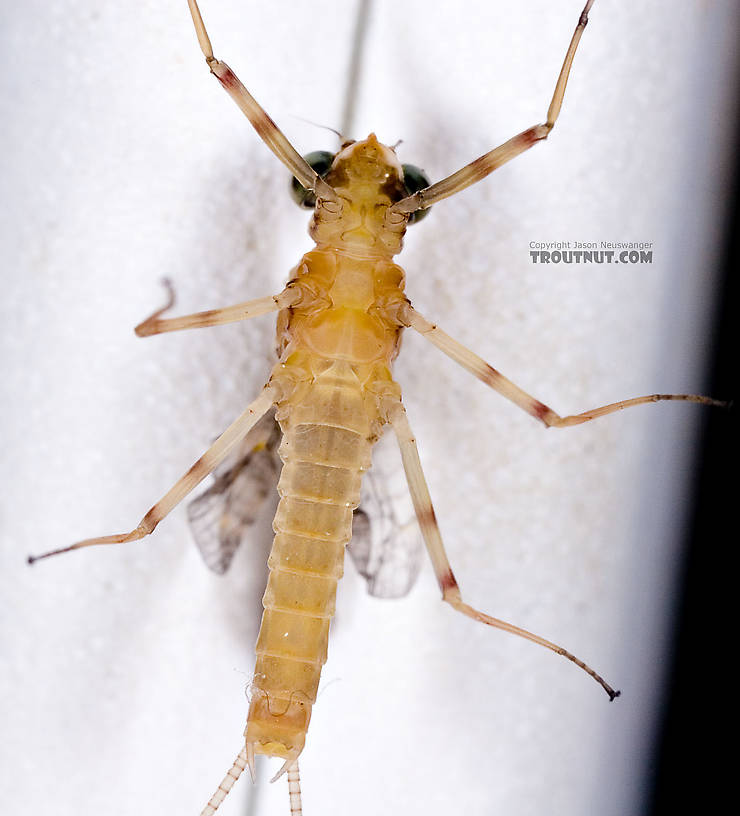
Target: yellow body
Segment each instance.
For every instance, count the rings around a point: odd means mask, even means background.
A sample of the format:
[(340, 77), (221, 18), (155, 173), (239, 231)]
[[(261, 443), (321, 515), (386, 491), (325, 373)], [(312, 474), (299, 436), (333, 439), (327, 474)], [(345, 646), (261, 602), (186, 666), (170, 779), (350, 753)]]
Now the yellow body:
[(293, 760), (301, 752), (327, 651), (329, 624), (334, 611), (337, 582), (343, 573), (344, 550), (351, 537), (353, 511), (359, 502), (362, 473), (370, 466), (371, 448), (385, 423), (384, 402), (400, 398), (400, 387), (392, 380), (390, 365), (397, 352), (402, 329), (397, 315), (405, 303), (403, 270), (390, 259), (399, 250), (408, 218), (388, 213), (388, 206), (403, 197), (402, 171), (391, 149), (381, 146), (373, 134), (364, 142), (351, 144), (336, 157), (327, 179), (342, 203), (318, 201), (310, 231), (318, 247), (304, 256), (294, 271), (289, 286), (298, 287), (301, 294), (298, 304), (281, 312), (278, 321), (279, 360), (270, 379), (282, 394), (276, 413), (284, 436), (279, 452), (284, 464), (278, 488), (281, 497), (274, 522), (275, 537), (269, 561), (270, 574), (263, 602), (265, 609), (257, 644), (257, 659), (245, 737), (251, 751)]

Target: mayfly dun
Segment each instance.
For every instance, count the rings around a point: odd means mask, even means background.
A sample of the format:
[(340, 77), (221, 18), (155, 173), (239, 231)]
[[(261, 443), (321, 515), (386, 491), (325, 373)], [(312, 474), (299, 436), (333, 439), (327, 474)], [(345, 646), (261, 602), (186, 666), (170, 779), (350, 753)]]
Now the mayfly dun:
[[(516, 378), (516, 372), (512, 369), (511, 365), (505, 366), (496, 358), (495, 350), (493, 346), (482, 340), (488, 330), (493, 330), (487, 321), (480, 323), (477, 330), (472, 330), (465, 332), (465, 338), (466, 344), (481, 350), (482, 354), (485, 349), (485, 356), (490, 358), (493, 363), (501, 368), (512, 377)], [(477, 464), (484, 459), (484, 455), (476, 450), (478, 442), (462, 441), (461, 439), (460, 445), (455, 445), (451, 446), (450, 451), (447, 455), (453, 458), (455, 449), (461, 453), (460, 460), (455, 465), (466, 468), (472, 465), (473, 461)], [(178, 713), (178, 718), (166, 717), (164, 723), (160, 722), (148, 726), (159, 731), (163, 728), (177, 728), (176, 723), (179, 719), (186, 719), (189, 721), (204, 714), (205, 707), (209, 703), (201, 702), (195, 709), (187, 712), (183, 718), (182, 708)], [(460, 378), (455, 380), (457, 389), (469, 389), (471, 394), (475, 393), (473, 399), (476, 404), (473, 410), (478, 411), (478, 416), (480, 420), (483, 416), (480, 406), (487, 399), (495, 401), (495, 397), (486, 393), (480, 394), (475, 391), (476, 384), (471, 381), (470, 383), (463, 377)], [(478, 710), (479, 703), (466, 691), (462, 692), (450, 686), (446, 692), (449, 696), (456, 697), (463, 696), (467, 698), (464, 704), (460, 706), (459, 712), (467, 711), (470, 716), (470, 719), (475, 720), (479, 719), (475, 712)], [(432, 380), (436, 378), (438, 370), (442, 370), (444, 366), (448, 365), (448, 361), (441, 357), (432, 354), (424, 358), (426, 362), (421, 364), (422, 368), (426, 370), (425, 378), (426, 377)], [(453, 762), (457, 764), (460, 760), (452, 756), (455, 751), (455, 745), (459, 739), (462, 745), (468, 744), (468, 737), (463, 734), (459, 736), (454, 733), (449, 733), (446, 741), (447, 747), (444, 757), (444, 763)], [(160, 400), (159, 396), (155, 397), (154, 393), (157, 387), (157, 383), (152, 380), (148, 382), (145, 392), (131, 392), (131, 401), (141, 401), (150, 406), (155, 399)], [(439, 398), (443, 401), (442, 407), (446, 410), (450, 411), (454, 410), (455, 401), (454, 397), (461, 397), (460, 413), (464, 413), (469, 410), (467, 397), (459, 393), (458, 394), (444, 395)], [(486, 409), (485, 414), (488, 418), (489, 427), (485, 427), (478, 423), (479, 427), (475, 428), (475, 440), (479, 440), (492, 430), (496, 423), (494, 407), (492, 404), (490, 411)], [(208, 142), (200, 145), (199, 150), (200, 162), (206, 162), (209, 153), (218, 152), (218, 146), (219, 142), (218, 133)], [(496, 603), (487, 599), (495, 597), (488, 594), (484, 587), (478, 586), (478, 593), (476, 599), (476, 605), (487, 609), (491, 608), (491, 611), (498, 611)], [(548, 403), (553, 404), (559, 409), (561, 405), (566, 404), (564, 400), (557, 402), (549, 397), (549, 393), (544, 389), (534, 380), (530, 381), (526, 382), (528, 391), (540, 394), (547, 399)], [(163, 658), (165, 663), (167, 658), (167, 647), (165, 646), (160, 649), (156, 644), (156, 638), (152, 637), (150, 647), (149, 662), (152, 664), (156, 663), (158, 659)], [(382, 756), (378, 756), (379, 764), (385, 764), (384, 775), (387, 778), (397, 772), (399, 776), (406, 776), (408, 772), (407, 768), (397, 763), (391, 763), (390, 767), (384, 760)], [(104, 480), (108, 474), (122, 466), (119, 463), (100, 458), (100, 470), (95, 479)], [(458, 294), (456, 281), (455, 287), (446, 289), (442, 286), (437, 293), (443, 303), (446, 301), (451, 302), (454, 294), (454, 303), (457, 304), (459, 299), (461, 301), (464, 295)], [(148, 447), (153, 454), (160, 446), (160, 441), (170, 446), (174, 444), (175, 436), (170, 436), (170, 430), (163, 432), (163, 438), (159, 440), (153, 437), (148, 438)], [(216, 52), (217, 56), (223, 56), (235, 62), (234, 56), (232, 56), (232, 49), (228, 48), (222, 43), (223, 35), (218, 36), (214, 32), (214, 41), (217, 45)], [(547, 357), (552, 350), (555, 359), (549, 362), (550, 368), (557, 368), (559, 364), (558, 354), (560, 354), (559, 350), (552, 349), (549, 343), (545, 343), (538, 353), (538, 357)], [(176, 71), (168, 72), (162, 72), (161, 68), (161, 64), (159, 64), (156, 71), (152, 71), (150, 75), (155, 85), (156, 83), (155, 78), (162, 81), (173, 82), (176, 75)], [(137, 565), (137, 569), (146, 570), (146, 575), (141, 575), (141, 580), (144, 581), (148, 575), (151, 568), (152, 572), (156, 567), (150, 568), (147, 563), (145, 567), (145, 559), (150, 557), (150, 553), (146, 552), (146, 548), (142, 546), (138, 558)], [(466, 236), (465, 241), (466, 245), (458, 265), (461, 274), (463, 274), (463, 268), (469, 260), (467, 246), (469, 243), (472, 253), (476, 235)], [(451, 550), (453, 546), (453, 539), (459, 537), (467, 537), (467, 533), (464, 533), (466, 527), (462, 526), (455, 528), (453, 525), (446, 534), (447, 543)], [(435, 167), (435, 178), (439, 178), (443, 177), (445, 173), (464, 163), (471, 156), (465, 156), (461, 162), (447, 162), (444, 167), (441, 164), (439, 170)], [(234, 215), (222, 213), (218, 214), (210, 212), (205, 214), (206, 229), (209, 223), (216, 228), (217, 223), (221, 220), (227, 217), (231, 219)], [(366, 698), (362, 700), (362, 705), (369, 707), (372, 713), (367, 712), (365, 716), (378, 720), (382, 719), (383, 715), (383, 708), (376, 709), (374, 703), (371, 707)], [(420, 442), (423, 447), (425, 432), (425, 420), (420, 417), (418, 421), (414, 421), (415, 429), (419, 436)], [(444, 517), (446, 512), (441, 508), (450, 502), (443, 496), (438, 496), (437, 502), (438, 515), (446, 529)], [(439, 316), (431, 296), (431, 291), (427, 294), (429, 305), (422, 310), (434, 315), (447, 328), (444, 322)], [(464, 476), (465, 482), (461, 483), (461, 488), (455, 501), (461, 505), (467, 503), (465, 487), (469, 476)], [(228, 302), (225, 292), (218, 292), (209, 297), (209, 304), (213, 301), (213, 305), (218, 305), (219, 302)], [(422, 344), (409, 340), (408, 344), (414, 352), (417, 359), (421, 353), (426, 353), (426, 350)], [(192, 692), (197, 693), (195, 687), (199, 684), (200, 675), (191, 675), (187, 678), (186, 682)], [(138, 429), (134, 427), (127, 427), (123, 431), (129, 440), (129, 444), (133, 445)], [(182, 395), (176, 399), (187, 399), (187, 386), (181, 384), (179, 375), (166, 375), (169, 376), (176, 376), (175, 380), (177, 389), (182, 388)], [(251, 90), (250, 71), (246, 68), (240, 68), (238, 72), (247, 85)], [(175, 675), (167, 681), (168, 692), (172, 692), (174, 688), (181, 679)], [(168, 615), (176, 615), (174, 599), (170, 598), (167, 604), (168, 613), (164, 616), (166, 621)], [(386, 737), (390, 743), (393, 741), (393, 729), (396, 723), (391, 719), (386, 733)], [(162, 624), (162, 620), (160, 617), (158, 636), (164, 640), (169, 639)], [(460, 635), (461, 637), (470, 637), (473, 642), (479, 645), (482, 641), (480, 634)], [(484, 311), (486, 319), (492, 313), (496, 311), (496, 304), (492, 304), (489, 308), (487, 303)], [(99, 518), (103, 518), (102, 509), (111, 510), (113, 505), (107, 508), (95, 509), (95, 524), (97, 524)], [(117, 733), (115, 732), (107, 734), (105, 738), (107, 743), (114, 744), (117, 738)], [(482, 146), (484, 150), (489, 146), (487, 142), (491, 140), (491, 144), (502, 141), (511, 134), (506, 131), (501, 139), (486, 140), (486, 144)], [(313, 737), (314, 730), (317, 728), (319, 718), (317, 712), (309, 737), (309, 746)], [(178, 292), (181, 298), (181, 302), (188, 303), (188, 294), (186, 290), (184, 297), (178, 280), (176, 277), (178, 284)], [(501, 541), (497, 544), (502, 548), (511, 544), (508, 535), (503, 535)], [(408, 652), (414, 645), (413, 641), (421, 639), (423, 630), (420, 629), (408, 645)], [(532, 626), (532, 627), (550, 634), (554, 629), (549, 624), (546, 626), (539, 625), (538, 627)], [(192, 98), (192, 94), (183, 99), (183, 104), (196, 106), (197, 102)], [(485, 552), (479, 544), (474, 546), (474, 552), (477, 559)], [(187, 750), (187, 744), (189, 740), (183, 739), (180, 744), (178, 751), (181, 753)], [(475, 87), (485, 84), (480, 73), (476, 73)], [(139, 728), (139, 734), (142, 742), (146, 741), (147, 728)], [(460, 579), (466, 594), (471, 596), (472, 601), (472, 596), (467, 587), (470, 582), (464, 579)], [(480, 505), (473, 504), (467, 513), (476, 513), (481, 512)], [(260, 100), (265, 102), (267, 108), (271, 110), (270, 101), (264, 94), (259, 94)], [(212, 719), (208, 729), (224, 729), (221, 723), (216, 724)], [(540, 121), (542, 117), (538, 112), (540, 106), (536, 106), (534, 116), (531, 121)], [(250, 295), (258, 296), (262, 292), (251, 284)], [(436, 498), (440, 491), (434, 489), (434, 477), (429, 473), (429, 478), (432, 483), (432, 491)], [(532, 491), (528, 489), (530, 485), (522, 485), (522, 487), (532, 501), (536, 501), (536, 499), (532, 499)], [(454, 202), (448, 202), (436, 209), (441, 213), (443, 209), (454, 206)], [(530, 124), (530, 120), (526, 119), (520, 123), (521, 127), (511, 131), (511, 133), (515, 132)], [(411, 279), (413, 276), (413, 268), (407, 261), (405, 265)], [(583, 400), (582, 407), (592, 404), (588, 401), (588, 397), (584, 394), (581, 399)], [(409, 145), (406, 141), (399, 148), (399, 153), (405, 152)], [(172, 216), (167, 213), (163, 213), (162, 216), (165, 222), (172, 221)], [(201, 438), (207, 439), (209, 435), (209, 431), (200, 429)], [(259, 243), (260, 238), (256, 233), (252, 233), (251, 240), (255, 243)], [(177, 233), (182, 237), (182, 225), (174, 225), (176, 234)], [(437, 440), (433, 440), (429, 446), (440, 449), (441, 445)], [(411, 745), (409, 747), (408, 760), (407, 764), (413, 764)], [(582, 152), (587, 152), (588, 145), (582, 141), (579, 146)], [(265, 205), (268, 211), (266, 217), (269, 218), (270, 209), (273, 205), (272, 201), (268, 201)], [(421, 415), (421, 405), (417, 404), (414, 411), (414, 415)], [(177, 427), (177, 437), (183, 436), (188, 432)], [(431, 411), (435, 413), (439, 413), (440, 407), (433, 405), (429, 405)], [(155, 606), (164, 601), (159, 600), (149, 599), (149, 604)], [(140, 466), (135, 473), (137, 478), (140, 471), (145, 469), (144, 462), (140, 462)], [(208, 260), (205, 255), (199, 262), (204, 267), (208, 265)], [(160, 258), (157, 262), (162, 267), (169, 267), (170, 265)], [(168, 338), (164, 341), (171, 345), (167, 347), (174, 348), (172, 341), (179, 338)], [(208, 672), (215, 671), (211, 661), (209, 659), (207, 669)], [(526, 616), (519, 612), (514, 619), (522, 621)], [(312, 775), (315, 776), (321, 771), (319, 767), (312, 768)], [(489, 500), (492, 504), (496, 500), (495, 491), (491, 491), (492, 494)], [(325, 761), (329, 763), (329, 753), (326, 751), (322, 751)], [(467, 632), (465, 628), (457, 629), (457, 623), (451, 625), (455, 626), (455, 632)], [(149, 693), (149, 684), (146, 690), (136, 690), (137, 694)], [(547, 78), (550, 85), (554, 79), (557, 71)], [(132, 779), (129, 784), (132, 790), (136, 788), (136, 781)], [(149, 301), (156, 296), (153, 289), (148, 294)], [(566, 97), (565, 110), (567, 110), (571, 101), (570, 97)], [(423, 793), (417, 788), (416, 796), (423, 800)], [(120, 518), (125, 525), (126, 520), (118, 514), (118, 509), (116, 508), (116, 518)], [(377, 680), (375, 686), (375, 691), (379, 696), (380, 690), (377, 684), (381, 681)], [(132, 731), (134, 725), (140, 727), (145, 724), (140, 721), (132, 724)], [(393, 137), (383, 134), (386, 141), (394, 141)], [(145, 630), (142, 634), (142, 641), (146, 642), (147, 638), (147, 634)], [(416, 160), (420, 162), (416, 157), (409, 153), (408, 157), (411, 161)], [(431, 234), (425, 240), (432, 241), (434, 238), (433, 229)], [(530, 25), (530, 36), (534, 36), (534, 26)], [(435, 121), (435, 114), (433, 111), (429, 116), (431, 121)], [(409, 698), (406, 704), (409, 708), (414, 704)], [(452, 556), (453, 565), (457, 564), (457, 556)], [(473, 556), (469, 555), (465, 557), (466, 561), (470, 562)], [(461, 197), (459, 202), (470, 201), (470, 199)], [(561, 136), (559, 123), (556, 133), (559, 137)], [(397, 135), (405, 137), (405, 133), (402, 129)], [(262, 183), (262, 177), (257, 176), (257, 184)], [(252, 277), (257, 277), (260, 271), (256, 269)], [(477, 337), (481, 336), (481, 343), (482, 347), (478, 345)], [(491, 91), (486, 91), (486, 99), (490, 98)], [(389, 667), (388, 672), (390, 678), (392, 675), (393, 669)], [(300, 254), (299, 252), (292, 260), (294, 264)], [(517, 454), (509, 452), (507, 456), (512, 458)], [(422, 379), (421, 375), (416, 375), (417, 383)], [(361, 740), (363, 735), (357, 735), (353, 732), (351, 737), (358, 736)], [(493, 467), (496, 462), (492, 462), (485, 467)], [(489, 732), (492, 730), (495, 734), (495, 727), (489, 726)], [(188, 348), (197, 350), (197, 346), (190, 345)], [(132, 44), (132, 52), (135, 52), (135, 41)], [(346, 744), (346, 750), (350, 753), (351, 747)], [(167, 269), (170, 276), (175, 277), (171, 270)], [(490, 743), (493, 738), (489, 736), (486, 741)], [(266, 356), (266, 352), (259, 351), (260, 355)], [(568, 27), (572, 29), (572, 21), (569, 21)], [(445, 311), (449, 314), (453, 310), (449, 308)], [(478, 537), (484, 531), (479, 528)], [(573, 647), (573, 650), (579, 653), (581, 650)], [(223, 366), (226, 368), (228, 364), (228, 358)], [(196, 648), (203, 648), (201, 644), (193, 647)], [(472, 292), (474, 301), (476, 298), (476, 293)], [(507, 617), (514, 617), (514, 613), (510, 613)], [(430, 101), (430, 107), (434, 107), (433, 101)], [(218, 428), (218, 421), (212, 425)], [(98, 454), (102, 457), (104, 454), (101, 450)], [(79, 496), (80, 501), (84, 500), (84, 496)], [(483, 150), (480, 150), (472, 155), (477, 155)], [(425, 229), (424, 225), (420, 225), (419, 229)], [(413, 243), (413, 238), (409, 238), (409, 243)], [(142, 459), (141, 452), (136, 457)], [(485, 706), (489, 705), (489, 701), (485, 700)], [(250, 179), (248, 177), (244, 182), (249, 183)], [(524, 257), (528, 263), (528, 259), (525, 252)], [(190, 603), (198, 603), (198, 601), (191, 600)], [(458, 333), (461, 326), (457, 323)], [(150, 65), (150, 71), (156, 66)], [(432, 126), (430, 130), (434, 131), (436, 127)], [(438, 129), (444, 133), (444, 127)], [(178, 637), (175, 631), (172, 637)], [(542, 167), (546, 167), (546, 162), (543, 162)], [(569, 376), (570, 371), (562, 376)], [(120, 586), (115, 589), (120, 593)], [(136, 240), (135, 236), (132, 236), (132, 241)], [(532, 536), (536, 535), (536, 532), (531, 532)], [(94, 592), (92, 600), (96, 600)], [(441, 616), (434, 620), (442, 620)], [(622, 396), (619, 392), (615, 397)], [(356, 778), (361, 779), (362, 773)], [(267, 36), (266, 30), (262, 36)], [(101, 597), (96, 597), (99, 603)], [(122, 602), (120, 608), (125, 608)], [(329, 700), (327, 700), (327, 709), (329, 706)], [(212, 748), (207, 753), (212, 754)], [(434, 612), (429, 615), (435, 615), (438, 613)], [(464, 726), (459, 722), (461, 729)], [(136, 160), (135, 156), (129, 158)], [(291, 129), (286, 125), (286, 130)], [(142, 298), (142, 303), (147, 298)], [(138, 359), (143, 360), (143, 355)], [(407, 367), (412, 367), (410, 362)], [(430, 372), (435, 372), (431, 377)], [(126, 506), (129, 506), (128, 501), (126, 501)], [(187, 53), (183, 48), (183, 54)], [(235, 198), (238, 198), (238, 194), (235, 194)], [(111, 214), (115, 217), (115, 211)], [(419, 291), (417, 288), (411, 291)], [(416, 302), (417, 298), (411, 298)], [(184, 311), (192, 311), (185, 308)], [(167, 383), (164, 383), (165, 387), (168, 387)], [(478, 391), (484, 391), (481, 387)], [(489, 482), (489, 490), (492, 485)], [(419, 682), (425, 682), (421, 678)], [(554, 138), (553, 143), (558, 140)], [(424, 449), (422, 446), (422, 457)], [(118, 600), (122, 601), (125, 599), (121, 598)], [(470, 623), (466, 621), (461, 621), (464, 623)], [(543, 68), (542, 72), (547, 73)], [(527, 682), (534, 682), (532, 679)], [(563, 50), (561, 45), (559, 50)], [(542, 50), (540, 46), (538, 52)], [(579, 65), (578, 60), (575, 65)], [(454, 333), (451, 328), (450, 333)], [(166, 424), (166, 419), (162, 419)], [(455, 484), (453, 480), (450, 484)], [(214, 178), (209, 180), (213, 182)], [(329, 691), (326, 696), (329, 697)], [(597, 339), (592, 342), (596, 343)], [(166, 78), (163, 74), (167, 74)], [(426, 81), (422, 85), (426, 85)], [(492, 81), (492, 85), (496, 84)], [(276, 287), (275, 291), (279, 291)], [(472, 314), (469, 310), (468, 314)], [(400, 375), (398, 379), (402, 379)], [(411, 406), (409, 409), (411, 414)], [(502, 647), (506, 649), (510, 647)], [(205, 130), (199, 132), (205, 132)]]

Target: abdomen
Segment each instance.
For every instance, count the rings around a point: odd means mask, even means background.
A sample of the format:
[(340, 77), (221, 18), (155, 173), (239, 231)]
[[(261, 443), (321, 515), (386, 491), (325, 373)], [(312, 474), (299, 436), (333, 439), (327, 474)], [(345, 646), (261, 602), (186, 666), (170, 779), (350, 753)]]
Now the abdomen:
[(334, 613), (337, 583), (343, 572), (344, 548), (351, 538), (352, 512), (359, 502), (362, 472), (369, 467), (375, 419), (369, 400), (349, 363), (336, 361), (306, 387), (296, 392), (295, 404), (277, 405), (284, 438), (279, 452), (284, 464), (278, 488), (281, 498), (273, 525), (275, 537), (269, 560), (270, 573), (263, 603), (265, 609), (256, 649), (257, 659), (245, 737), (255, 752), (289, 759), (297, 757), (302, 749), (327, 650), (330, 621)]

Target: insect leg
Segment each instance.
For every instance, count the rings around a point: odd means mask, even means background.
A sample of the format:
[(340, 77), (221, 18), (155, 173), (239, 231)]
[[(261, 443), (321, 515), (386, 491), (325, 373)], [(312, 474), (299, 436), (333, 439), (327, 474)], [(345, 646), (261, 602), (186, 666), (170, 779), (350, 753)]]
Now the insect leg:
[(444, 179), (405, 198), (393, 205), (390, 209), (397, 212), (409, 213), (432, 206), (432, 204), (451, 196), (476, 183), (504, 164), (527, 150), (539, 141), (546, 139), (554, 126), (560, 112), (571, 67), (580, 39), (588, 21), (588, 14), (595, 0), (588, 0), (581, 14), (567, 51), (548, 110), (545, 123), (533, 126), (475, 160)]
[(562, 417), (550, 408), (527, 393), (505, 377), (483, 359), (451, 337), (425, 318), (408, 303), (401, 317), (402, 322), (420, 333), (456, 362), (486, 384), (548, 427), (564, 428), (584, 423), (628, 407), (654, 402), (670, 400), (686, 401), (727, 408), (728, 403), (700, 395), (686, 394), (655, 394), (628, 399), (591, 409), (578, 414)]
[(260, 137), (303, 186), (315, 192), (318, 197), (336, 202), (339, 201), (333, 189), (324, 181), (317, 174), (295, 149), (269, 116), (251, 95), (227, 64), (215, 58), (207, 31), (196, 0), (188, 0), (189, 6), (199, 43), (211, 71), (250, 121)]
[(138, 526), (129, 532), (83, 540), (69, 546), (44, 553), (38, 556), (28, 556), (28, 562), (32, 563), (43, 558), (98, 544), (116, 544), (139, 540), (152, 532), (177, 504), (223, 461), (228, 454), (269, 409), (275, 403), (275, 388), (268, 383), (257, 398), (248, 407), (224, 432), (216, 441), (151, 509), (144, 516)]
[(399, 402), (393, 405), (388, 413), (388, 417), (398, 440), (404, 468), (418, 521), (425, 541), (442, 594), (442, 598), (456, 610), (480, 622), (522, 637), (562, 655), (585, 671), (600, 684), (612, 700), (619, 694), (598, 674), (585, 663), (563, 648), (533, 633), (482, 612), (465, 603), (446, 554), (413, 434), (403, 404)]
[(175, 301), (174, 291), (169, 280), (165, 279), (164, 284), (168, 292), (168, 301), (166, 305), (155, 312), (135, 327), (135, 333), (140, 337), (152, 336), (161, 333), (193, 328), (212, 327), (255, 317), (292, 306), (300, 299), (300, 291), (294, 287), (288, 287), (278, 295), (267, 296), (223, 308), (205, 311), (168, 319), (160, 319), (161, 315), (172, 307)]

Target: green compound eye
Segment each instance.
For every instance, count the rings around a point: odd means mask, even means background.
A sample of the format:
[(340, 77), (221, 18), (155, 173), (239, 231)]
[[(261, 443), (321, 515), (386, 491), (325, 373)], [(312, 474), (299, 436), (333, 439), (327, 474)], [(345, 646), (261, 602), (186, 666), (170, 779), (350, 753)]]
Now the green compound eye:
[[(413, 165), (405, 164), (402, 167), (404, 175), (404, 185), (408, 195), (412, 195), (420, 190), (430, 186), (430, 181), (424, 172), (419, 168)], [(409, 225), (417, 223), (425, 217), (429, 212), (431, 208), (427, 208), (412, 213), (409, 218)]]
[[(336, 155), (326, 151), (315, 151), (303, 156), (305, 160), (319, 176), (323, 178), (328, 172)], [(291, 194), (294, 200), (298, 205), (307, 209), (314, 209), (316, 202), (316, 197), (313, 191), (307, 189), (296, 179), (292, 177), (291, 184)]]

